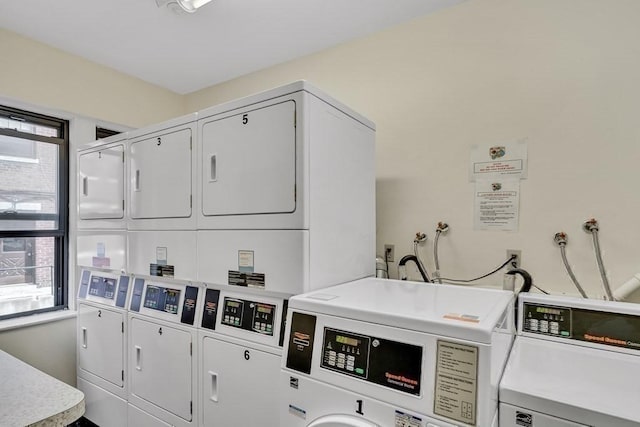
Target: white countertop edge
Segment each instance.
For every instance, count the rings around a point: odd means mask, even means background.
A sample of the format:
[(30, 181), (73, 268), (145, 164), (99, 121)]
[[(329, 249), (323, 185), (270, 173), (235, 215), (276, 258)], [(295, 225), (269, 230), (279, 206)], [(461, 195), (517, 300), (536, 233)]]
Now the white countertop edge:
[(9, 319), (0, 321), (0, 332), (32, 326), (45, 323), (53, 322), (76, 317), (78, 312), (71, 310), (60, 310), (52, 312), (41, 313)]

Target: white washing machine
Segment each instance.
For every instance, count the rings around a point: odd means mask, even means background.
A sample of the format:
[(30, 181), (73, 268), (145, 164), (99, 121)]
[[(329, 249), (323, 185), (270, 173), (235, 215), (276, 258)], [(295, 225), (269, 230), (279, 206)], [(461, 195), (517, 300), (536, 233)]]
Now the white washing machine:
[(500, 386), (500, 427), (640, 427), (640, 411), (638, 407), (640, 396), (640, 305), (628, 303), (530, 294), (521, 294), (519, 298), (519, 315), (518, 334)]
[(197, 425), (197, 383), (198, 353), (196, 324), (198, 301), (202, 294), (201, 287), (187, 282), (147, 276), (134, 276), (133, 287), (129, 312), (129, 335), (128, 358), (129, 365), (128, 422), (129, 426), (160, 426), (191, 427)]
[(81, 271), (78, 292), (77, 351), (77, 378), (78, 388), (84, 392), (86, 411), (84, 416), (94, 423), (102, 427), (121, 427), (127, 425), (127, 362), (126, 357), (127, 335), (127, 309), (131, 288), (130, 277), (116, 272), (91, 269), (85, 269)]
[(290, 427), (368, 427), (409, 426), (413, 427), (498, 426), (498, 384), (513, 341), (513, 292), (446, 285), (368, 278), (293, 297), (289, 300), (289, 306), (280, 380), (280, 425)]
[(208, 286), (203, 301), (199, 335), (199, 346), (201, 354), (200, 371), (200, 425), (207, 426), (271, 426), (279, 426), (278, 395), (273, 389), (278, 382), (281, 360), (285, 317), (287, 301), (281, 297), (263, 291), (235, 289), (226, 286), (222, 287)]

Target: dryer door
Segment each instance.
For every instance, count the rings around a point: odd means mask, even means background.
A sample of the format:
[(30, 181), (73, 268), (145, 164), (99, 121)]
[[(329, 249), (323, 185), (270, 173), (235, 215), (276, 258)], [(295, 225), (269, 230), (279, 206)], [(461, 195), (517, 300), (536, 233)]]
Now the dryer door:
[(310, 427), (379, 427), (378, 425), (368, 421), (350, 416), (344, 415), (329, 415), (317, 419), (307, 426)]

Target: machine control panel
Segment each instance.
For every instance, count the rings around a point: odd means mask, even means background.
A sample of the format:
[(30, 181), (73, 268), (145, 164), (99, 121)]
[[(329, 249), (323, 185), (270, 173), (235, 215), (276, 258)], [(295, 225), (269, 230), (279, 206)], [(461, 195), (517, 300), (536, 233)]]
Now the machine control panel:
[(152, 309), (169, 313), (174, 315), (178, 313), (179, 304), (180, 300), (181, 290), (177, 289), (167, 288), (155, 285), (149, 285), (148, 284), (143, 306)]
[(523, 331), (567, 337), (571, 337), (571, 310), (568, 308), (525, 304), (525, 311), (523, 321)]
[(225, 297), (224, 299), (221, 317), (221, 324), (265, 335), (273, 336), (274, 330), (276, 305), (236, 298)]
[(191, 325), (195, 323), (197, 304), (200, 291), (199, 287), (187, 285), (180, 283), (160, 283), (142, 278), (135, 278), (133, 288), (130, 306), (130, 311), (135, 312), (145, 312), (147, 315), (181, 323)]
[(81, 299), (91, 300), (108, 305), (125, 308), (129, 287), (129, 276), (121, 275), (111, 275), (100, 272), (93, 272), (89, 270), (82, 270), (81, 279), (79, 286), (78, 298)]
[(525, 302), (523, 306), (522, 321), (522, 331), (540, 335), (556, 337), (562, 339), (579, 341), (629, 349), (640, 352), (640, 315), (615, 312), (593, 310), (584, 308)]
[(96, 276), (98, 275), (93, 275), (90, 282), (89, 289), (89, 295), (96, 296), (107, 299), (114, 299), (116, 288), (117, 281), (115, 278)]
[(362, 379), (369, 382), (406, 393), (420, 396), (423, 348), (420, 346), (413, 345), (371, 336), (325, 327), (320, 366), (325, 369)]
[(368, 371), (368, 365), (369, 351), (371, 344), (371, 339), (370, 337), (353, 334), (325, 328), (322, 366), (328, 369), (335, 370), (359, 377), (366, 378)]

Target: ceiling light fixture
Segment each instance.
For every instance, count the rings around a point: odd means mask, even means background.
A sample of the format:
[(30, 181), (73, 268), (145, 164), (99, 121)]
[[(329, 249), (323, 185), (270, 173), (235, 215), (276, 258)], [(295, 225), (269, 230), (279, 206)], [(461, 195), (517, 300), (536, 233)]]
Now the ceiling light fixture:
[(212, 0), (177, 0), (177, 2), (183, 10), (189, 13), (194, 13), (197, 9), (206, 4), (210, 2)]

